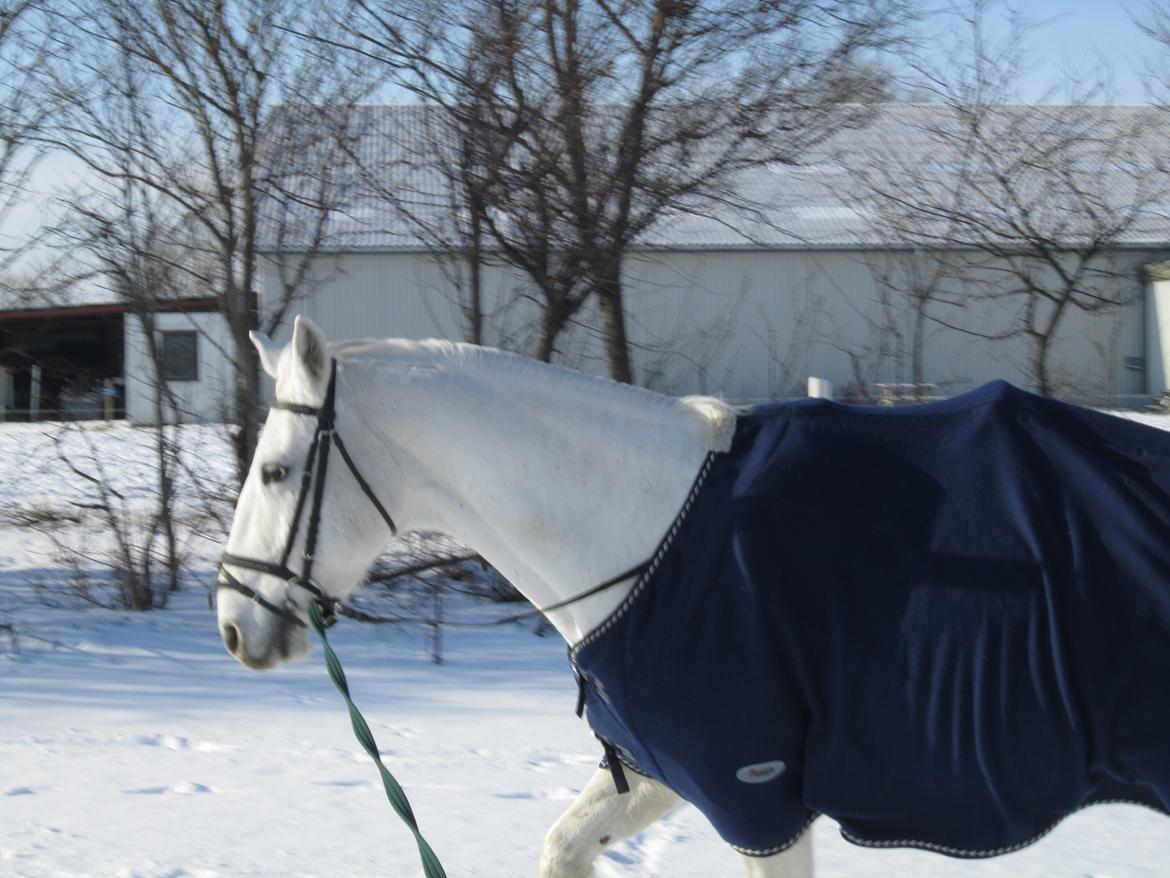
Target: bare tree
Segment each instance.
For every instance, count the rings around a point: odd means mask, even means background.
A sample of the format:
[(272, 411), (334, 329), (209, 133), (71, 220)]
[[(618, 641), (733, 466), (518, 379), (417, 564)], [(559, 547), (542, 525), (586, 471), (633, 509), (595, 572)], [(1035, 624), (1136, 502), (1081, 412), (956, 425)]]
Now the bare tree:
[[(1097, 92), (1091, 87), (1071, 103), (1022, 106), (1013, 102), (1023, 63), (1024, 22), (1012, 20), (1008, 38), (1000, 44), (986, 38), (987, 3), (977, 0), (964, 10), (963, 42), (945, 53), (949, 62), (941, 69), (920, 68), (922, 82), (933, 91), (939, 103), (904, 121), (905, 134), (872, 150), (863, 175), (870, 202), (887, 242), (919, 260), (924, 252), (942, 260), (960, 259), (963, 305), (992, 305), (1011, 319), (1001, 326), (950, 325), (989, 338), (1023, 337), (1028, 343), (1028, 364), (1036, 390), (1047, 395), (1059, 390), (1061, 381), (1053, 372), (1053, 345), (1072, 311), (1107, 315), (1131, 301), (1137, 290), (1132, 262), (1123, 255), (1126, 245), (1141, 239), (1164, 189), (1164, 178), (1151, 163), (1161, 132), (1151, 129), (1151, 114), (1090, 105)], [(933, 268), (914, 270), (930, 283), (920, 289), (916, 307), (917, 318), (939, 320), (938, 312), (928, 313), (942, 287), (931, 279), (950, 282), (952, 272), (940, 262)]]
[(72, 203), (67, 218), (54, 230), (56, 239), (69, 242), (95, 283), (105, 285), (115, 299), (124, 303), (130, 316), (138, 321), (150, 373), (139, 377), (151, 390), (154, 448), (154, 510), (146, 522), (142, 552), (137, 555), (129, 549), (134, 543), (130, 521), (112, 506), (109, 486), (103, 486), (102, 507), (108, 523), (117, 533), (125, 564), (140, 564), (143, 569), (126, 573), (150, 593), (151, 567), (155, 538), (163, 540), (161, 559), (170, 592), (178, 589), (181, 564), (175, 521), (175, 477), (180, 465), (180, 434), (177, 426), (167, 424), (178, 419), (179, 405), (170, 390), (161, 333), (156, 320), (167, 298), (176, 297), (179, 289), (177, 281), (186, 248), (182, 237), (188, 223), (171, 215), (167, 205), (151, 190), (126, 178), (122, 190), (103, 199), (82, 197)]
[(790, 308), (792, 316), (788, 333), (783, 335), (763, 308), (758, 309), (756, 317), (759, 328), (757, 335), (764, 344), (768, 353), (768, 384), (772, 398), (781, 400), (804, 395), (812, 349), (826, 337), (823, 325), (827, 323), (831, 315), (821, 296), (815, 290), (815, 285), (807, 278), (793, 289)]
[[(1170, 0), (1145, 0), (1131, 11), (1131, 18), (1154, 45), (1156, 53), (1149, 63), (1145, 72), (1148, 100), (1170, 116)], [(1170, 174), (1170, 155), (1163, 149), (1154, 157), (1163, 173)], [(1161, 219), (1165, 222), (1170, 222), (1170, 207), (1164, 202), (1161, 206)]]
[[(62, 559), (72, 566), (78, 579), (73, 584), (73, 591), (84, 598), (89, 592), (85, 568), (89, 566), (107, 567), (112, 575), (115, 587), (115, 608), (145, 611), (166, 605), (169, 592), (177, 589), (178, 559), (174, 552), (164, 557), (168, 587), (157, 588), (154, 570), (156, 558), (155, 543), (162, 529), (157, 508), (148, 514), (144, 524), (133, 500), (116, 488), (113, 471), (118, 461), (112, 461), (98, 449), (91, 434), (76, 424), (66, 423), (52, 438), (60, 460), (84, 487), (83, 499), (73, 502), (77, 507), (95, 512), (113, 543), (109, 550), (95, 548), (91, 543), (72, 543), (55, 534), (53, 540)], [(68, 448), (72, 444), (82, 444), (82, 450)]]
[(1156, 46), (1158, 53), (1146, 71), (1147, 90), (1151, 101), (1166, 109), (1170, 109), (1170, 2), (1166, 0), (1145, 0), (1131, 10), (1131, 19)]
[(37, 137), (47, 118), (48, 106), (39, 89), (36, 74), (45, 60), (47, 43), (50, 38), (41, 0), (0, 0), (0, 233), (0, 270), (8, 270), (27, 244), (26, 236), (6, 229), (11, 213), (16, 206), (40, 153), (36, 146)]
[(392, 159), (354, 157), (366, 192), (387, 202), (438, 258), (439, 264), (456, 292), (466, 339), (478, 344), (486, 340), (485, 268), (490, 264), (518, 268), (529, 283), (539, 316), (532, 332), (526, 324), (508, 327), (502, 341), (509, 347), (517, 348), (539, 359), (550, 363), (558, 352), (558, 340), (589, 298), (578, 242), (552, 193), (558, 184), (554, 174), (559, 158), (556, 146), (546, 138), (522, 136), (532, 121), (532, 111), (490, 101), (485, 80), (498, 75), (490, 61), (491, 42), (483, 41), (482, 50), (467, 56), (453, 96), (431, 95), (441, 103), (395, 111), (418, 119), (399, 134)]
[[(174, 199), (140, 173), (141, 165), (133, 150), (102, 155), (104, 172), (100, 187), (77, 186), (73, 193), (59, 193), (63, 217), (49, 229), (48, 241), (70, 257), (62, 284), (82, 282), (104, 288), (111, 298), (126, 305), (127, 313), (137, 322), (150, 374), (138, 376), (150, 390), (154, 436), (154, 508), (145, 522), (140, 551), (133, 530), (137, 521), (113, 501), (121, 499), (108, 484), (98, 484), (106, 475), (100, 467), (89, 466), (89, 481), (98, 487), (99, 508), (115, 537), (134, 609), (153, 606), (152, 567), (155, 539), (162, 539), (161, 559), (169, 591), (178, 590), (181, 562), (175, 523), (175, 478), (180, 465), (179, 431), (168, 422), (181, 420), (180, 407), (170, 389), (157, 317), (168, 301), (188, 297), (216, 272), (204, 229), (192, 216), (180, 211)], [(111, 142), (130, 144), (151, 128), (150, 104), (142, 98), (146, 79), (130, 57), (120, 54), (117, 66), (105, 70), (112, 93), (124, 99), (103, 105), (102, 130)]]
[[(538, 202), (548, 182), (529, 170), (520, 178), (508, 164), (509, 145), (498, 136), (503, 122), (498, 113), (490, 125), (478, 117), (488, 108), (482, 104), (470, 101), (438, 107), (433, 105), (395, 108), (394, 115), (405, 122), (401, 130), (390, 133), (394, 148), (362, 148), (350, 158), (365, 197), (383, 201), (428, 248), (455, 294), (464, 339), (480, 345), (488, 341), (488, 303), (484, 288), (486, 267), (493, 264), (521, 268), (539, 302), (539, 324), (532, 333), (526, 325), (506, 327), (500, 340), (508, 347), (516, 347), (516, 337), (535, 336), (533, 344), (520, 343), (519, 350), (549, 362), (555, 356), (557, 338), (588, 297), (581, 280), (580, 261), (551, 212), (539, 209), (511, 209), (506, 213), (493, 199), (505, 196), (532, 204)], [(501, 185), (504, 175), (510, 176), (509, 186)], [(375, 137), (388, 136), (380, 130)]]
[[(151, 190), (125, 177), (120, 191), (79, 197), (70, 204), (67, 216), (49, 231), (49, 240), (58, 246), (70, 246), (74, 276), (61, 279), (61, 283), (86, 282), (105, 286), (112, 297), (126, 305), (128, 314), (139, 322), (150, 374), (138, 376), (151, 390), (154, 426), (150, 428), (153, 485), (149, 486), (149, 500), (127, 497), (115, 487), (118, 463), (105, 459), (86, 430), (67, 423), (54, 439), (59, 458), (81, 482), (87, 499), (77, 504), (96, 513), (111, 544), (108, 553), (58, 536), (53, 539), (62, 555), (78, 572), (88, 563), (110, 568), (116, 587), (116, 607), (143, 611), (166, 605), (168, 592), (178, 591), (183, 560), (176, 520), (176, 477), (181, 467), (181, 436), (177, 424), (168, 425), (168, 414), (179, 410), (167, 382), (165, 357), (155, 319), (166, 297), (173, 294), (184, 249), (180, 242), (183, 223), (172, 218), (166, 204)], [(73, 585), (85, 591), (84, 575)]]
[(734, 182), (739, 171), (765, 163), (795, 161), (808, 146), (864, 115), (847, 73), (856, 74), (858, 58), (890, 44), (904, 10), (901, 0), (785, 0), (775, 3), (678, 4), (675, 0), (567, 0), (458, 0), (454, 2), (353, 0), (345, 13), (351, 50), (391, 65), (403, 87), (449, 113), (457, 126), (494, 151), (482, 189), (482, 221), (500, 258), (524, 270), (543, 294), (549, 328), (568, 321), (587, 298), (595, 297), (611, 376), (624, 381), (634, 380), (622, 278), (623, 255), (650, 229), (667, 217), (745, 203)]
[(372, 168), (365, 184), (378, 196), (394, 205), (432, 252), (436, 252), (439, 266), (455, 294), (466, 340), (474, 344), (485, 344), (484, 270), (486, 261), (482, 195), (485, 169), (478, 165), (481, 150), (472, 129), (451, 127), (451, 121), (420, 107), (421, 126), (425, 134), (418, 143), (405, 144), (410, 163), (432, 170), (442, 180), (441, 193), (437, 197), (403, 187), (388, 186), (387, 181), (395, 176), (382, 168)]
[(926, 344), (933, 330), (945, 328), (961, 332), (961, 324), (955, 318), (966, 302), (962, 292), (964, 257), (953, 252), (912, 246), (906, 247), (895, 245), (895, 249), (874, 251), (865, 258), (877, 292), (879, 334), (893, 337), (895, 349), (891, 352), (900, 369), (896, 381), (911, 385), (916, 396), (925, 392), (928, 381), (925, 363)]
[[(198, 278), (216, 297), (231, 330), (236, 378), (233, 404), (239, 476), (246, 474), (259, 426), (260, 369), (247, 332), (275, 325), (308, 282), (310, 266), (324, 239), (328, 214), (339, 206), (332, 176), (349, 116), (346, 109), (372, 85), (366, 73), (325, 52), (310, 51), (295, 33), (328, 27), (318, 12), (290, 0), (231, 0), (209, 4), (198, 0), (74, 0), (54, 6), (66, 36), (59, 44), (50, 71), (59, 107), (53, 145), (81, 159), (92, 174), (114, 186), (129, 178), (168, 201), (173, 211), (197, 221), (215, 267), (211, 275)], [(268, 291), (263, 315), (259, 301), (258, 274), (264, 246), (279, 249), (287, 236), (296, 236), (298, 257), (280, 261), (279, 289)], [(206, 260), (191, 260), (186, 267), (208, 265)]]

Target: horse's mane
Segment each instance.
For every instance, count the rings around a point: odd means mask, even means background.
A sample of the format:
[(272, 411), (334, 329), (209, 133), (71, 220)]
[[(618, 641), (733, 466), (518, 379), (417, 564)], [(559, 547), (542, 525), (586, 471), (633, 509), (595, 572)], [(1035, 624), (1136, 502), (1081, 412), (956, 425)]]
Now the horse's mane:
[(558, 394), (584, 400), (612, 403), (620, 400), (637, 406), (641, 413), (683, 414), (697, 418), (712, 431), (711, 447), (718, 451), (729, 447), (735, 419), (735, 410), (722, 400), (707, 396), (672, 397), (644, 388), (582, 373), (498, 349), (436, 339), (413, 341), (399, 339), (338, 341), (330, 346), (331, 353), (339, 360), (374, 360), (401, 366), (467, 372), (479, 375), (497, 374), (516, 384), (518, 390), (556, 390)]

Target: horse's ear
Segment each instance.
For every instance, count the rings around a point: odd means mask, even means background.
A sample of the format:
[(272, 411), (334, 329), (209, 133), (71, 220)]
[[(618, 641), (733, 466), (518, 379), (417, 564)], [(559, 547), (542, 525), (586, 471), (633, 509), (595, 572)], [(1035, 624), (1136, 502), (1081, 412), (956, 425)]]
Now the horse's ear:
[(327, 348), (325, 339), (319, 328), (311, 321), (299, 315), (295, 318), (292, 339), (292, 346), (296, 360), (314, 383), (324, 380), (327, 361)]
[(249, 331), (249, 337), (257, 351), (262, 368), (272, 378), (276, 379), (278, 361), (282, 349), (274, 343), (266, 334), (256, 331)]

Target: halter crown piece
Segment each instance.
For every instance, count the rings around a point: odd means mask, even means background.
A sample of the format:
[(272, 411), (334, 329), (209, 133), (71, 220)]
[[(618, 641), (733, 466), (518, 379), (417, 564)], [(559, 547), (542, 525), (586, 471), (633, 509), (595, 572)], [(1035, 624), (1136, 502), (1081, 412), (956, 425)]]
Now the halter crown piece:
[[(330, 451), (334, 445), (361, 489), (386, 523), (392, 533), (398, 533), (394, 521), (356, 466), (335, 426), (337, 360), (332, 360), (329, 380), (323, 404), (319, 407), (277, 400), (272, 401), (269, 408), (317, 418), (317, 427), (306, 458), (290, 530), (279, 563), (224, 552), (221, 557), (217, 587), (237, 591), (271, 612), (301, 627), (308, 625), (296, 610), (300, 609), (291, 598), (292, 588), (299, 587), (309, 592), (320, 605), (326, 626), (335, 623), (340, 602), (326, 594), (312, 579), (314, 556), (318, 537)], [(229, 565), (278, 577), (286, 581), (287, 587), (283, 605), (272, 603), (257, 591), (242, 583), (227, 569)], [(300, 574), (293, 571), (288, 564), (311, 486), (313, 490)], [(315, 483), (313, 477), (315, 469), (318, 473)]]
[[(330, 377), (322, 407), (316, 407), (279, 400), (270, 402), (270, 408), (317, 418), (317, 428), (306, 458), (294, 514), (281, 559), (276, 563), (225, 552), (221, 555), (217, 588), (227, 588), (244, 595), (271, 612), (301, 627), (309, 627), (298, 611), (302, 609), (291, 599), (292, 587), (298, 587), (310, 592), (321, 607), (326, 627), (335, 623), (342, 603), (328, 595), (311, 579), (322, 509), (324, 488), (331, 448), (335, 446), (358, 485), (385, 522), (393, 535), (398, 532), (395, 523), (355, 464), (335, 426), (337, 362), (334, 358), (331, 362)], [(254, 589), (242, 583), (228, 569), (228, 565), (280, 577), (287, 583), (283, 606), (273, 603)], [(646, 560), (572, 597), (538, 608), (537, 612), (546, 615), (609, 589), (644, 572), (651, 562)], [(299, 575), (287, 565), (308, 497), (310, 486), (313, 490), (301, 570)], [(319, 471), (314, 483), (314, 469)]]

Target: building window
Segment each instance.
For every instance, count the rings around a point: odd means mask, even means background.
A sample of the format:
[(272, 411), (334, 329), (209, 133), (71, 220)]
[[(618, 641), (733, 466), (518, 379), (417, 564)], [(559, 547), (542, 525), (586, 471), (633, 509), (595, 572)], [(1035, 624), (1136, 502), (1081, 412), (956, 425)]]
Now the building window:
[(190, 331), (162, 332), (163, 378), (167, 381), (198, 381), (198, 337), (196, 332)]

